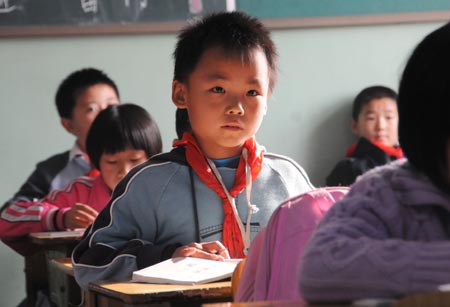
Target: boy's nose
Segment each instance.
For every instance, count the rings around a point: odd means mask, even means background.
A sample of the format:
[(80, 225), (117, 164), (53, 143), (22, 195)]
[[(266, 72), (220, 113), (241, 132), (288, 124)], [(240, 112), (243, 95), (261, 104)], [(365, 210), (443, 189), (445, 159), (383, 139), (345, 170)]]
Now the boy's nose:
[(243, 115), (244, 113), (244, 109), (241, 102), (237, 101), (237, 102), (230, 105), (227, 111), (227, 114), (232, 115)]
[(125, 176), (129, 171), (132, 168), (128, 165), (124, 164), (122, 165), (121, 165), (119, 170), (118, 175), (121, 177)]
[(379, 129), (383, 129), (386, 125), (386, 123), (384, 119), (383, 118), (379, 118), (376, 122), (376, 127)]

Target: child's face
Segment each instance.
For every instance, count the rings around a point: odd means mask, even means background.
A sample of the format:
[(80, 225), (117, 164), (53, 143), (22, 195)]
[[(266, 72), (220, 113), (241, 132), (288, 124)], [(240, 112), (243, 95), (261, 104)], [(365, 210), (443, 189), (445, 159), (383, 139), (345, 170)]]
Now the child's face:
[(130, 149), (126, 149), (125, 151), (118, 152), (114, 154), (110, 154), (104, 153), (101, 155), (99, 163), (100, 171), (102, 177), (108, 187), (113, 190), (120, 180), (134, 167), (144, 162), (148, 159), (146, 152), (143, 150)]
[(353, 132), (360, 137), (364, 137), (370, 141), (380, 142), (389, 146), (393, 146), (398, 144), (398, 113), (396, 101), (390, 98), (382, 98), (373, 100), (363, 107), (358, 117), (358, 121), (356, 122), (352, 119), (351, 127)]
[(111, 105), (119, 103), (119, 99), (116, 94), (113, 88), (105, 84), (96, 84), (88, 88), (79, 95), (76, 101), (72, 114), (72, 118), (62, 118), (61, 122), (68, 132), (72, 134), (76, 137), (78, 146), (85, 152), (85, 144), (88, 131), (92, 123), (99, 112)]
[(251, 60), (245, 64), (240, 58), (228, 56), (219, 48), (212, 48), (205, 51), (186, 84), (174, 80), (172, 90), (172, 99), (177, 107), (187, 109), (192, 130), (201, 148), (208, 157), (215, 159), (237, 156), (241, 153), (244, 142), (256, 133), (266, 112), (269, 92), (269, 67), (264, 53), (257, 48), (251, 52)]

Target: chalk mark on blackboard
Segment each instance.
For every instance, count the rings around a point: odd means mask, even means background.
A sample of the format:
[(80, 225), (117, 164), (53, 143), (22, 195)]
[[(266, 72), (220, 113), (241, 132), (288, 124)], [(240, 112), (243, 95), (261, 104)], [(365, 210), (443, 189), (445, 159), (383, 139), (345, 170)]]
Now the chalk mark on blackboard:
[(21, 8), (21, 6), (17, 5), (11, 5), (9, 4), (9, 0), (0, 0), (0, 13), (10, 13), (16, 10), (20, 10)]
[[(140, 9), (144, 9), (146, 8), (148, 4), (148, 0), (141, 0), (139, 3), (139, 5)], [(125, 5), (126, 7), (130, 7), (130, 0), (123, 0), (125, 1)]]
[(98, 1), (96, 0), (81, 0), (81, 5), (83, 12), (88, 13), (90, 12), (97, 13), (98, 9)]

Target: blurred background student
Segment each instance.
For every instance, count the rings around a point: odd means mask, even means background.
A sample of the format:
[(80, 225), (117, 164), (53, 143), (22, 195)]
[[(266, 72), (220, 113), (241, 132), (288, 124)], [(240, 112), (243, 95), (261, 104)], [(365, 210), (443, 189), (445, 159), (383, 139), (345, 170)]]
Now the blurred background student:
[(18, 201), (31, 201), (39, 199), (47, 195), (51, 190), (64, 188), (72, 179), (88, 174), (92, 170), (92, 166), (86, 153), (85, 144), (87, 134), (91, 124), (100, 111), (111, 105), (119, 104), (119, 92), (115, 82), (103, 72), (94, 68), (85, 68), (69, 74), (60, 84), (55, 96), (55, 101), (61, 124), (67, 132), (75, 136), (75, 143), (71, 149), (59, 154), (54, 155), (45, 160), (38, 163), (35, 169), (18, 191), (6, 204)]
[(386, 164), (392, 161), (403, 157), (403, 153), (398, 141), (398, 124), (397, 93), (393, 90), (384, 86), (372, 86), (364, 89), (357, 95), (353, 103), (351, 125), (351, 129), (354, 134), (359, 137), (359, 140), (348, 148), (344, 159), (338, 162), (326, 179), (326, 186), (348, 186), (352, 184), (358, 176), (375, 167)]
[(47, 231), (56, 231), (88, 227), (110, 199), (111, 194), (118, 182), (135, 166), (145, 161), (150, 157), (162, 151), (162, 142), (158, 126), (149, 113), (141, 107), (133, 104), (123, 104), (121, 105), (113, 105), (100, 112), (89, 131), (86, 142), (86, 147), (88, 155), (93, 164), (101, 173), (96, 176), (85, 176), (74, 179), (63, 189), (54, 190), (44, 198), (33, 202), (26, 202), (22, 201), (12, 202), (2, 211), (0, 218), (0, 237), (2, 241), (21, 254), (26, 255), (34, 251), (36, 247), (29, 244), (27, 237), (28, 233)]
[[(60, 231), (88, 227), (108, 202), (115, 187), (122, 178), (135, 166), (145, 161), (150, 157), (162, 151), (162, 143), (159, 128), (149, 113), (141, 107), (133, 104), (123, 104), (121, 105), (112, 105), (100, 112), (93, 122), (86, 139), (86, 149), (89, 158), (95, 168), (91, 175), (77, 178), (71, 181), (65, 188), (54, 190), (44, 198), (33, 202), (19, 201), (11, 202), (3, 208), (0, 218), (0, 239), (17, 252), (25, 256), (33, 255), (38, 260), (41, 254), (38, 246), (29, 242), (28, 233), (48, 231)], [(38, 289), (36, 306), (52, 306), (49, 297), (46, 283), (44, 282)], [(20, 306), (24, 306), (28, 303), (24, 300)], [(46, 263), (41, 260), (42, 266)]]

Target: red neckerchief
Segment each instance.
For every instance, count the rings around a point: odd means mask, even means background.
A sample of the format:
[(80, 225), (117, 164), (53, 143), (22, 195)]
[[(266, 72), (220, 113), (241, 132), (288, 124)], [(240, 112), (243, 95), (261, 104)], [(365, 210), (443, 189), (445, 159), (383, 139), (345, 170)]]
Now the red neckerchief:
[[(377, 147), (387, 154), (388, 156), (392, 156), (396, 158), (396, 159), (400, 159), (404, 157), (403, 151), (402, 150), (400, 146), (389, 146), (384, 144), (380, 142), (372, 141), (368, 141), (370, 142)], [(354, 143), (347, 149), (346, 156), (348, 157), (352, 155), (356, 149), (358, 143)]]
[(85, 176), (90, 177), (96, 177), (100, 175), (100, 171), (92, 164), (90, 159), (88, 155), (87, 154), (83, 154), (84, 159), (92, 166), (91, 170), (86, 173)]
[[(186, 146), (186, 160), (196, 173), (207, 186), (215, 191), (222, 200), (224, 215), (222, 238), (222, 242), (229, 252), (232, 258), (244, 258), (244, 242), (237, 222), (232, 210), (232, 207), (224, 191), (222, 186), (210, 168), (202, 151), (199, 147), (194, 136), (188, 132), (184, 132), (183, 139), (174, 142), (174, 147)], [(248, 152), (248, 157), (247, 162), (251, 170), (252, 181), (255, 180), (262, 168), (263, 160), (263, 150), (256, 142), (253, 136), (245, 142), (243, 146), (247, 148)], [(245, 162), (241, 155), (235, 177), (235, 183), (229, 192), (233, 198), (243, 191), (246, 186)]]
[(96, 177), (100, 175), (100, 171), (94, 167), (84, 176), (91, 177)]

